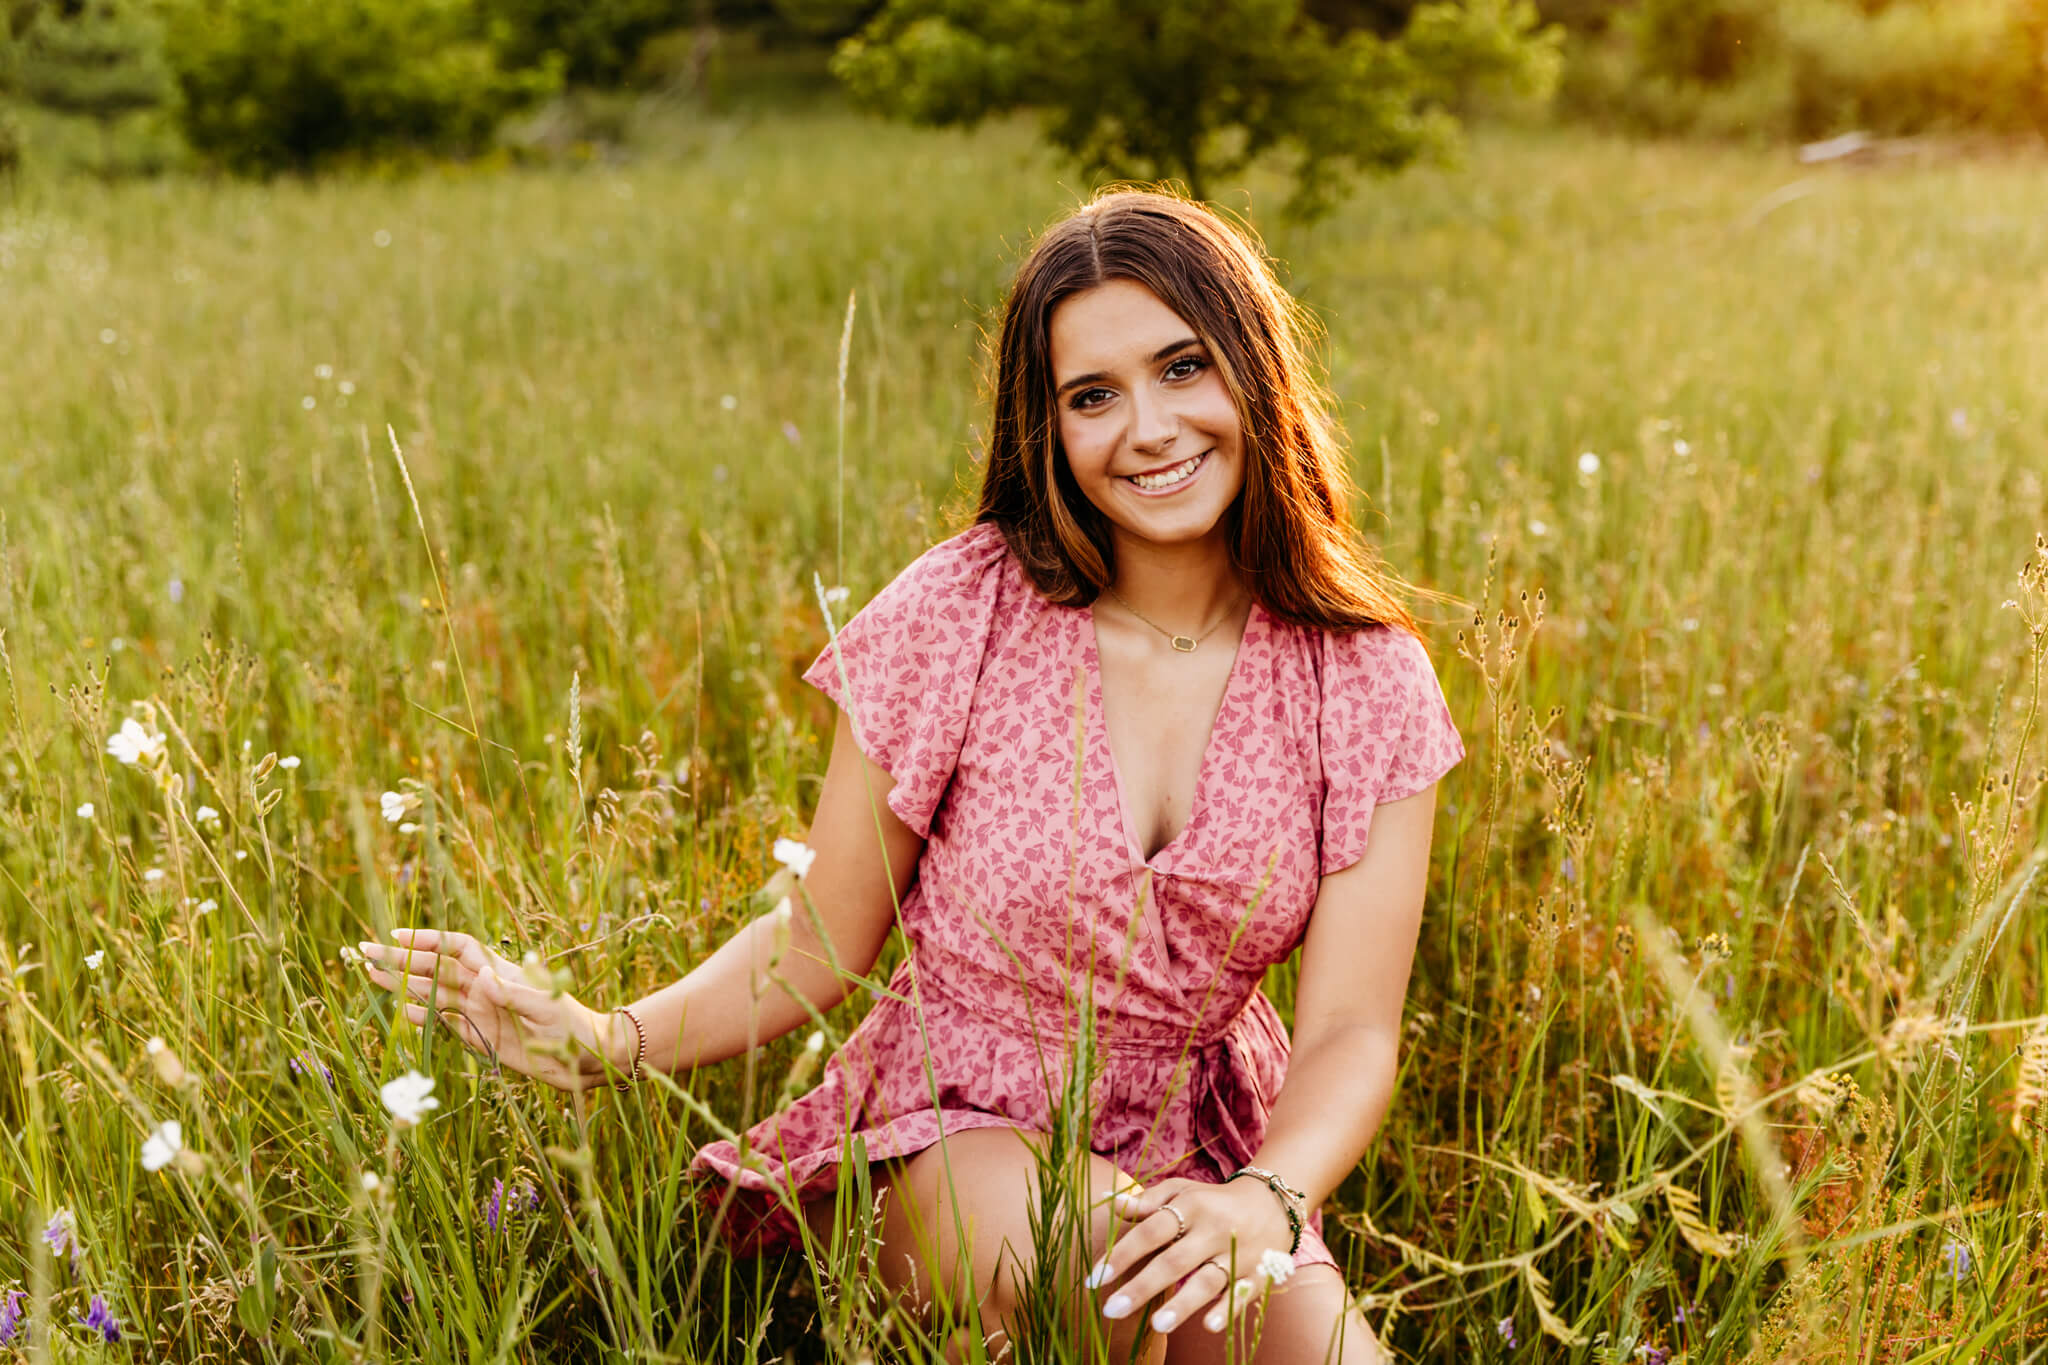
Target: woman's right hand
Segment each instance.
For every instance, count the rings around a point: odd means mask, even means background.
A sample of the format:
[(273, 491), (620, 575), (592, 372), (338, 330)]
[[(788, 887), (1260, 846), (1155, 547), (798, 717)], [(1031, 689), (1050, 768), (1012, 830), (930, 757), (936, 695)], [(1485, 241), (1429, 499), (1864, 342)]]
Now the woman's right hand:
[(609, 1019), (565, 994), (536, 988), (523, 968), (465, 933), (403, 927), (392, 931), (397, 946), (359, 942), (370, 979), (381, 987), (403, 994), (405, 1015), (414, 1023), (425, 1026), (431, 1008), (465, 1045), (508, 1068), (564, 1090), (581, 1090), (604, 1081), (603, 1057), (609, 1040)]

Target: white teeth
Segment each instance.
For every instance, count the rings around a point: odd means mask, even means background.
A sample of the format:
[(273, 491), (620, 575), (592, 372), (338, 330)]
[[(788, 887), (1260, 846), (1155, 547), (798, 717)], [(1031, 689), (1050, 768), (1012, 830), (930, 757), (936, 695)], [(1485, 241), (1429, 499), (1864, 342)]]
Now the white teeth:
[(1170, 469), (1154, 475), (1135, 476), (1130, 480), (1142, 488), (1155, 489), (1173, 485), (1191, 475), (1204, 457), (1196, 456)]

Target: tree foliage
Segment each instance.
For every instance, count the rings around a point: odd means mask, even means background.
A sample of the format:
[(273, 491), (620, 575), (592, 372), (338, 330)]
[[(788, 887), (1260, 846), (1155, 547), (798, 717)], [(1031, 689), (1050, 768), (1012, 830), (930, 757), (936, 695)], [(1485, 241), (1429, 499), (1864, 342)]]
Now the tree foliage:
[(490, 0), (490, 10), (499, 27), (501, 52), (514, 66), (537, 66), (553, 55), (560, 57), (566, 79), (580, 85), (617, 85), (625, 78), (642, 46), (655, 35), (687, 24), (704, 7), (695, 0)]
[(238, 173), (311, 169), (347, 157), (385, 155), (403, 149), (458, 153), (484, 144), (505, 114), (560, 87), (561, 59), (552, 56), (530, 65), (506, 64), (492, 38), (487, 12), (477, 0), (161, 0), (168, 18), (166, 52), (182, 93), (181, 119), (193, 149)]
[(1270, 151), (1292, 153), (1296, 187), (1287, 211), (1308, 218), (1332, 208), (1352, 172), (1392, 170), (1448, 148), (1456, 138), (1455, 106), (1474, 82), (1500, 82), (1530, 93), (1547, 93), (1556, 78), (1560, 35), (1541, 26), (1530, 0), (1436, 0), (1416, 6), (1399, 36), (1388, 38), (1362, 27), (1338, 35), (1303, 11), (1302, 0), (1224, 0), (1194, 7), (1177, 0), (892, 0), (836, 53), (833, 69), (861, 102), (920, 125), (968, 125), (1017, 106), (1042, 109), (1047, 140), (1095, 175), (1180, 178), (1196, 196)]
[(173, 96), (173, 85), (163, 52), (163, 31), (153, 11), (140, 0), (79, 0), (71, 4), (46, 3), (28, 9), (12, 59), (13, 85), (27, 100), (57, 111), (93, 118), (105, 126), (129, 114), (162, 107)]

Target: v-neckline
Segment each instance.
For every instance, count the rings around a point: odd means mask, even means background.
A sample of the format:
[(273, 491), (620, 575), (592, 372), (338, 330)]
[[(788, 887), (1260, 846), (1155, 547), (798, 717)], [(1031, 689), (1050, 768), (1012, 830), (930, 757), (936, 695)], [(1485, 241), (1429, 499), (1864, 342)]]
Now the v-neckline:
[(1250, 606), (1204, 747), (1187, 817), (1179, 830), (1148, 859), (1135, 835), (1135, 822), (1125, 792), (1110, 736), (1104, 704), (1099, 646), (1092, 607), (1079, 607), (1089, 698), (1089, 712), (1095, 740), (1101, 743), (1117, 800), (1119, 821), (1127, 854), (1136, 867), (1156, 873), (1170, 871), (1160, 864), (1181, 849), (1206, 812), (1210, 776), (1220, 735), (1231, 715), (1248, 651), (1264, 610), (1254, 597)]

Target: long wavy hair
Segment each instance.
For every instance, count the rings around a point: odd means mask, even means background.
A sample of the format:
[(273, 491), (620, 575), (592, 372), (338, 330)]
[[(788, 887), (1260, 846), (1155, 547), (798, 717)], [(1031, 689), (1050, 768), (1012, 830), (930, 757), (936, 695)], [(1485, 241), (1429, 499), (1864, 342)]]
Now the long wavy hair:
[(1149, 289), (1205, 342), (1233, 399), (1242, 430), (1245, 485), (1224, 516), (1232, 563), (1253, 595), (1274, 616), (1304, 626), (1347, 632), (1379, 623), (1417, 632), (1402, 596), (1413, 589), (1388, 574), (1352, 524), (1348, 502), (1355, 495), (1326, 390), (1312, 374), (1305, 341), (1319, 333), (1314, 319), (1279, 283), (1259, 241), (1192, 199), (1152, 190), (1111, 187), (1040, 235), (1018, 271), (1004, 309), (995, 352), (992, 416), (976, 522), (995, 522), (1038, 591), (1061, 605), (1088, 606), (1116, 574), (1110, 523), (1075, 483), (1059, 434), (1049, 336), (1050, 319), (1061, 301), (1113, 279), (1129, 279)]

